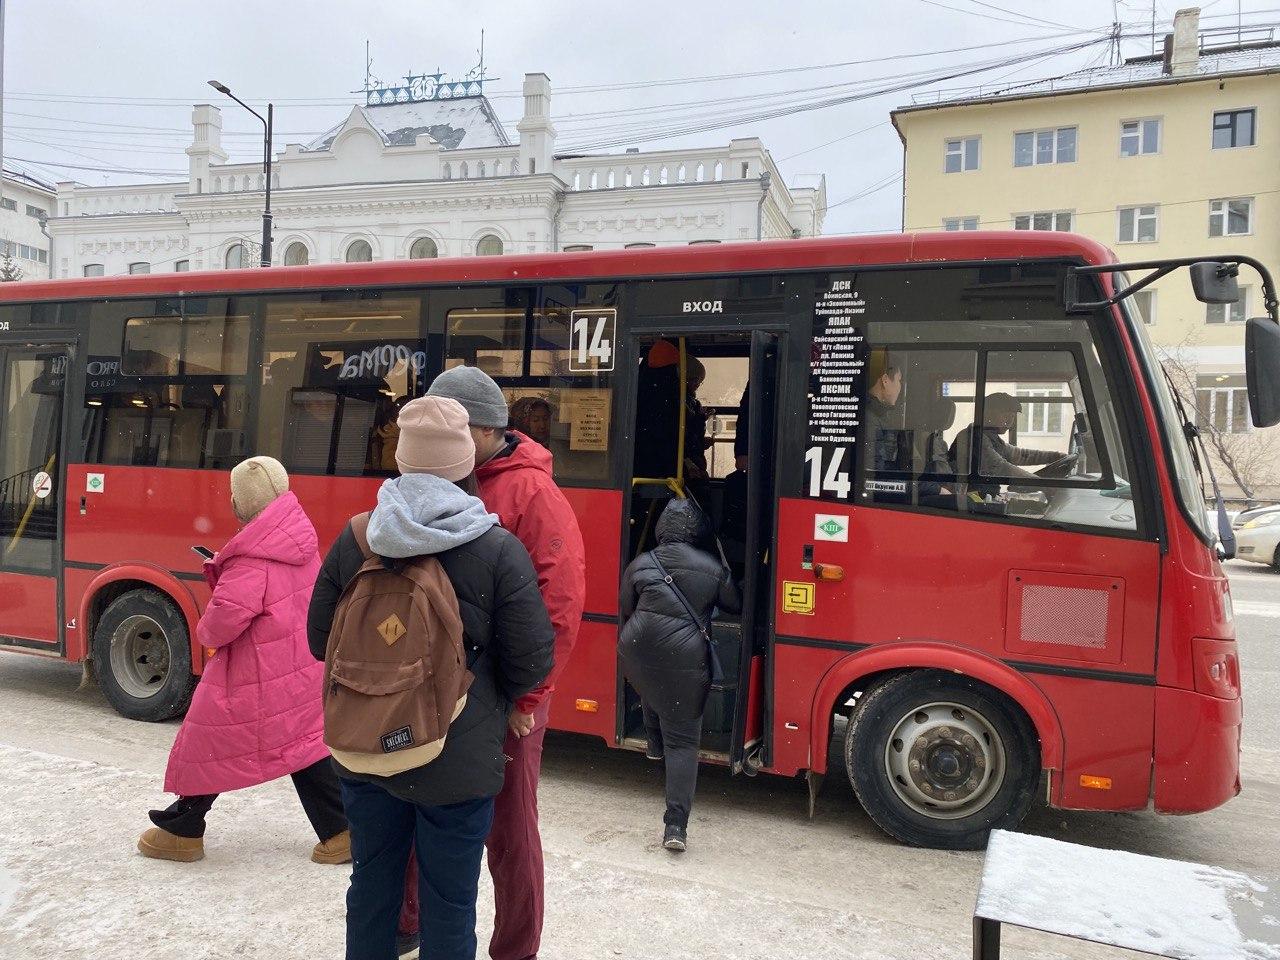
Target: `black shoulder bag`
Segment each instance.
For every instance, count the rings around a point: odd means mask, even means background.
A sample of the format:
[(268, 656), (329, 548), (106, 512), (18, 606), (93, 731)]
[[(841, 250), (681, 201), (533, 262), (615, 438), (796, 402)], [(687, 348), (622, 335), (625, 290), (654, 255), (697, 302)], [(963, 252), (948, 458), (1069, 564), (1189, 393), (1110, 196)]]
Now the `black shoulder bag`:
[(710, 625), (702, 622), (685, 596), (658, 558), (654, 550), (648, 554), (663, 580), (670, 588), (687, 613), (704, 640), (707, 648), (710, 677), (710, 689), (717, 691), (724, 690), (724, 673), (710, 631)]

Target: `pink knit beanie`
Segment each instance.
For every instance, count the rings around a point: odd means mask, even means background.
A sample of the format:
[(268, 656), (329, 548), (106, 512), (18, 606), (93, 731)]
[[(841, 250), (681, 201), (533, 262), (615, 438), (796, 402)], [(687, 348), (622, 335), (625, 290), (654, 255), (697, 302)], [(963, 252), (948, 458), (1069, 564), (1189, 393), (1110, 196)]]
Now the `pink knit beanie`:
[(395, 458), (401, 473), (430, 473), (453, 482), (463, 479), (474, 471), (475, 447), (469, 428), (469, 417), (464, 407), (457, 400), (436, 396), (424, 396), (411, 401), (404, 406), (398, 416), (399, 435)]

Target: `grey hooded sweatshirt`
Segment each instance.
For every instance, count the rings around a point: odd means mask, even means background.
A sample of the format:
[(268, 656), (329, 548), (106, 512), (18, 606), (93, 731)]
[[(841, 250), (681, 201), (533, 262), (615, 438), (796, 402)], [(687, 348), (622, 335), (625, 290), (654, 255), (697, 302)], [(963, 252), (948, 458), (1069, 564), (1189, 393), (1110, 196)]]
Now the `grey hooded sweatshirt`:
[[(469, 667), (475, 676), (464, 710), (450, 726), (443, 753), (428, 765), (386, 778), (337, 769), (342, 778), (375, 782), (399, 798), (423, 805), (443, 805), (495, 795), (502, 786), (505, 765), (503, 747), (509, 714), (516, 699), (540, 685), (552, 668), (554, 634), (526, 549), (485, 510), (482, 503), (445, 479), (415, 473), (386, 482), (381, 489), (369, 524), (369, 545), (392, 568), (396, 561), (429, 554), (437, 556), (457, 594)], [(365, 561), (348, 524), (327, 555), (316, 584), (308, 614), (308, 640), (313, 655), (323, 660), (334, 615), (341, 593)]]

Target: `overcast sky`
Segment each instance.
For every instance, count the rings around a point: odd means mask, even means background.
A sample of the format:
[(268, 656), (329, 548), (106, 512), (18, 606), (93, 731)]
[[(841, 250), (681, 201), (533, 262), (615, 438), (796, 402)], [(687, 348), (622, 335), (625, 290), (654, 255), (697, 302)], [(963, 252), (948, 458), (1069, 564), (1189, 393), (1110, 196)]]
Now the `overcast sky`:
[[(1108, 59), (1106, 43), (1038, 60), (1032, 57), (1103, 33), (1113, 19), (1113, 0), (1076, 0), (1071, 4), (1024, 0), (775, 0), (614, 2), (567, 0), (470, 2), (295, 0), (6, 0), (4, 146), (5, 160), (52, 180), (73, 179), (92, 184), (162, 179), (30, 164), (25, 161), (175, 173), (185, 179), (191, 103), (219, 101), (205, 81), (219, 78), (247, 101), (276, 103), (276, 148), (306, 140), (342, 120), (364, 79), (364, 40), (371, 42), (374, 74), (388, 83), (411, 71), (462, 75), (475, 65), (482, 27), (492, 103), (514, 137), (521, 106), (518, 92), (524, 72), (544, 71), (551, 77), (559, 150), (631, 136), (626, 146), (671, 148), (713, 145), (737, 136), (760, 136), (788, 180), (798, 174), (824, 173), (828, 181), (828, 233), (899, 229), (901, 201), (901, 147), (887, 114), (922, 91), (906, 90), (801, 113), (653, 140), (652, 132), (717, 123), (727, 112), (741, 116), (913, 80), (906, 74), (968, 70), (981, 63), (1012, 61), (985, 73), (934, 83), (933, 89), (1054, 76)], [(235, 161), (260, 156), (260, 126), (233, 103), (224, 102), (224, 143)], [(1150, 32), (1151, 0), (1128, 0), (1117, 7), (1128, 33)], [(1205, 26), (1235, 26), (1237, 0), (1204, 3)], [(1244, 24), (1280, 21), (1272, 0), (1243, 0)], [(1156, 0), (1157, 30), (1167, 30), (1176, 0)], [(1149, 52), (1150, 39), (1135, 37), (1122, 44), (1126, 55)], [(692, 79), (767, 71), (766, 75), (711, 81)]]

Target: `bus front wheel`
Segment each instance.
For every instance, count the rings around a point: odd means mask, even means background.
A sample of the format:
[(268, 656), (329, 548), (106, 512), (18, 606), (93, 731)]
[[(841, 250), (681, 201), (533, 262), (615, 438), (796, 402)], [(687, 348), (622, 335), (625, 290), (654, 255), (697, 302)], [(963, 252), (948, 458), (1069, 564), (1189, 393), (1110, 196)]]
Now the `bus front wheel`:
[(152, 722), (167, 720), (184, 712), (188, 707), (197, 679), (192, 674), (189, 634), (184, 618), (169, 600), (154, 590), (138, 589), (123, 594), (108, 605), (98, 621), (93, 638), (93, 655), (101, 687), (107, 699), (119, 714), (131, 719)]
[(856, 796), (873, 821), (893, 837), (908, 844), (943, 849), (982, 849), (992, 829), (1011, 829), (1028, 813), (1039, 778), (1039, 751), (1034, 729), (1019, 708), (999, 693), (971, 678), (937, 670), (920, 670), (889, 677), (861, 696), (846, 735), (845, 764)]

